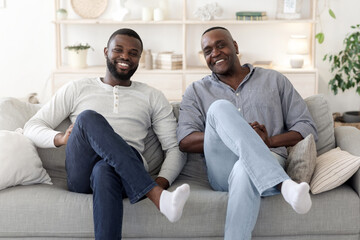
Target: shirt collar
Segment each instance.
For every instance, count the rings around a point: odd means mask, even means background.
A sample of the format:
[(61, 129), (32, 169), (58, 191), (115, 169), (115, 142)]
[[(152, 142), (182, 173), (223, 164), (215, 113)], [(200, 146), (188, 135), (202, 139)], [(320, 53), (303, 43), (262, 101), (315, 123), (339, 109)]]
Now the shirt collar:
[[(250, 70), (248, 74), (246, 75), (244, 79), (241, 83), (239, 87), (243, 85), (243, 84), (249, 80), (253, 73), (255, 69), (252, 64), (247, 63), (242, 66), (244, 67), (248, 67)], [(218, 77), (214, 72), (212, 72), (211, 77), (212, 80), (217, 82), (220, 83), (224, 84)]]

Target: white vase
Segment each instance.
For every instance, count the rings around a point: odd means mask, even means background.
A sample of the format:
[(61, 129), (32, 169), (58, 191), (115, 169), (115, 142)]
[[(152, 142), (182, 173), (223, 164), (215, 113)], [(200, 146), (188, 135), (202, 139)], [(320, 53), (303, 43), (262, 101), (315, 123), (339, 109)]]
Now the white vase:
[(118, 8), (115, 12), (113, 16), (113, 19), (119, 21), (123, 21), (127, 19), (130, 14), (130, 10), (129, 9), (125, 7), (125, 4), (126, 0), (118, 0)]
[(142, 10), (142, 20), (145, 21), (151, 21), (153, 18), (153, 12), (152, 8), (148, 7), (143, 7)]
[(160, 0), (159, 4), (159, 8), (162, 10), (163, 18), (166, 19), (169, 17), (168, 14), (168, 0)]
[(70, 50), (68, 52), (68, 62), (70, 67), (75, 68), (86, 68), (87, 66), (87, 55), (88, 49), (84, 50), (80, 50), (78, 51)]

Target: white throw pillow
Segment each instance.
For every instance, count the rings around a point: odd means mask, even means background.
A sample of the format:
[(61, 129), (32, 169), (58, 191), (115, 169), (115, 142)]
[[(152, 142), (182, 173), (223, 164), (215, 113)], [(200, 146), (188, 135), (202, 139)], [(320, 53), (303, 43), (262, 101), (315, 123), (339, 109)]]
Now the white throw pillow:
[(323, 192), (328, 191), (339, 186), (345, 182), (359, 169), (360, 165), (360, 158), (340, 149), (339, 147), (338, 147), (321, 155), (317, 158), (316, 163), (315, 169), (310, 185), (312, 194), (317, 194)]
[(51, 180), (45, 169), (42, 167), (42, 163), (39, 157), (36, 149), (31, 140), (18, 132), (4, 130), (0, 130), (0, 190), (17, 185), (27, 185), (41, 183), (52, 184)]

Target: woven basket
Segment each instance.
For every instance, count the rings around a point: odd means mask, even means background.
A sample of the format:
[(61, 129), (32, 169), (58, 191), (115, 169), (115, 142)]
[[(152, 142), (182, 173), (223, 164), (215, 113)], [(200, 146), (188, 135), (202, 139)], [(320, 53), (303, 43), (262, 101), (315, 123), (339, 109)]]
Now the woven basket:
[(343, 121), (342, 117), (340, 113), (336, 112), (337, 113), (333, 113), (334, 123), (334, 127), (345, 126), (352, 126), (357, 128), (360, 129), (360, 122), (354, 123), (349, 123), (343, 122)]
[(71, 0), (71, 4), (73, 9), (75, 13), (79, 15), (80, 17), (90, 19), (98, 18), (105, 10), (107, 6), (108, 2), (107, 0)]

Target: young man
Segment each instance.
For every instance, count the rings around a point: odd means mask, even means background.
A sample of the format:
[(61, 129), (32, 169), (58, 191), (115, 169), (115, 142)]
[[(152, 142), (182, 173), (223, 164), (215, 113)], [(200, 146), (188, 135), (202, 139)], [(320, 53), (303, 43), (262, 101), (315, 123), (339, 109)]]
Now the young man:
[(286, 77), (276, 71), (256, 68), (249, 64), (241, 65), (237, 56), (238, 52), (238, 46), (227, 29), (220, 27), (207, 29), (202, 36), (201, 45), (207, 64), (213, 73), (194, 83), (187, 88), (180, 106), (180, 112), (177, 133), (181, 151), (204, 153), (208, 172), (208, 179), (213, 189), (217, 191), (228, 191), (229, 195), (225, 231), (225, 239), (229, 240), (240, 239), (251, 239), (251, 234), (255, 225), (260, 205), (261, 196), (269, 196), (279, 193), (279, 188), (284, 198), (296, 212), (303, 214), (309, 211), (311, 207), (311, 202), (308, 183), (296, 183), (290, 179), (281, 166), (284, 165), (287, 154), (285, 147), (294, 145), (309, 134), (313, 134), (316, 139), (317, 135), (315, 126), (305, 103), (293, 87)]
[[(104, 50), (107, 66), (105, 78), (94, 78), (71, 82), (58, 91), (51, 101), (44, 106), (25, 126), (25, 134), (39, 147), (58, 147), (66, 144), (66, 164), (68, 187), (70, 191), (81, 193), (93, 193), (93, 210), (95, 233), (95, 238), (100, 240), (121, 239), (123, 208), (122, 199), (128, 197), (133, 204), (147, 196), (156, 206), (172, 223), (180, 219), (184, 205), (188, 198), (191, 188), (186, 184), (182, 185), (173, 192), (166, 191), (181, 171), (185, 163), (185, 156), (179, 151), (176, 139), (176, 121), (173, 115), (171, 106), (161, 92), (142, 83), (130, 81), (137, 68), (143, 47), (142, 42), (138, 34), (130, 29), (120, 29), (112, 34)], [(162, 166), (157, 178), (154, 182), (147, 171), (147, 162), (142, 156), (145, 147), (143, 143), (151, 126), (167, 154), (165, 160), (151, 166)], [(57, 126), (69, 116), (73, 124), (63, 133), (52, 130)]]

